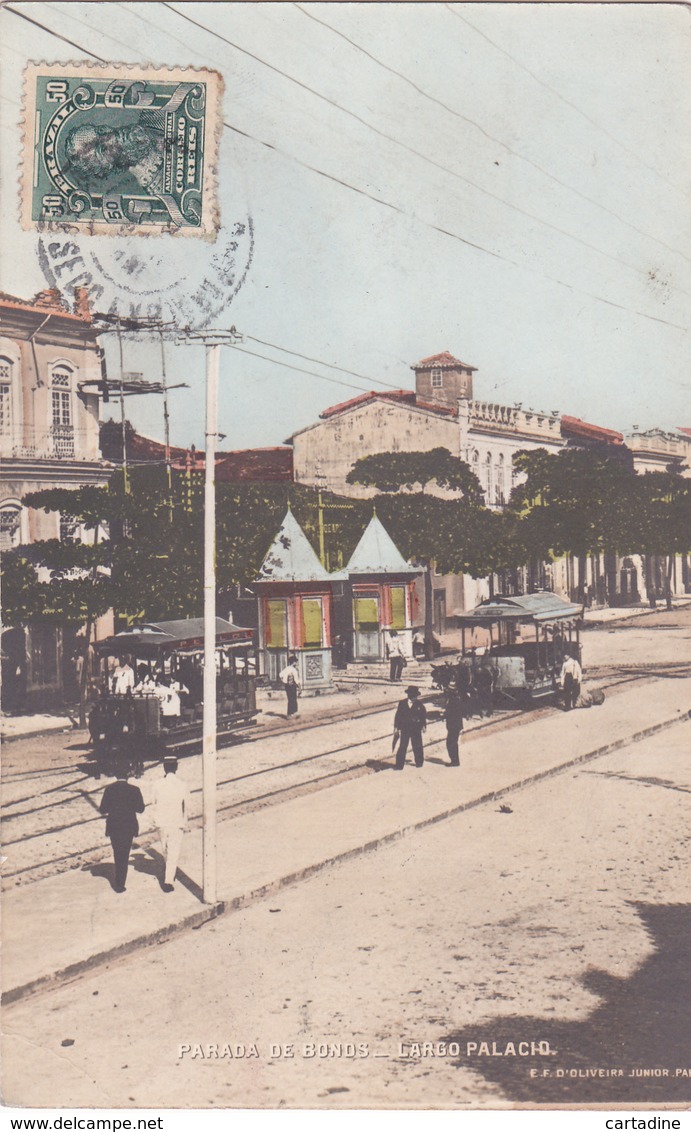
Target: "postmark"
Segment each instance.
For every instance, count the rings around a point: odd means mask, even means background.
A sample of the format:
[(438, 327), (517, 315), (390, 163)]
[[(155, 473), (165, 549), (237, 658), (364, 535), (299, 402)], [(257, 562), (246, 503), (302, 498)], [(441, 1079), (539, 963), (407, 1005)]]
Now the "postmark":
[(163, 232), (214, 238), (219, 225), (215, 175), (223, 80), (215, 70), (77, 62), (68, 64), (30, 63), (25, 72), (24, 158), (22, 181), (22, 225), (29, 230), (45, 224), (73, 224), (87, 234), (150, 234)]
[(184, 269), (180, 261), (180, 246), (170, 241), (148, 241), (145, 246), (135, 237), (123, 236), (116, 241), (85, 237), (74, 225), (43, 226), (37, 242), (37, 258), (48, 287), (56, 287), (73, 303), (77, 288), (85, 288), (89, 295), (92, 310), (131, 319), (156, 320), (172, 324), (174, 328), (188, 325), (200, 329), (217, 321), (231, 304), (247, 279), (254, 254), (255, 236), (252, 218), (247, 216), (220, 229), (213, 249), (204, 241), (185, 244)]

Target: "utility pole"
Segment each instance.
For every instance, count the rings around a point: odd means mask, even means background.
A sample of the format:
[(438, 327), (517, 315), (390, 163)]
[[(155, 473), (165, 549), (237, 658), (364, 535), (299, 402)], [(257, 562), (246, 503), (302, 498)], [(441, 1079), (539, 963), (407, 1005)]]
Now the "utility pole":
[(171, 461), (168, 395), (168, 388), (166, 379), (165, 350), (163, 327), (159, 327), (161, 358), (162, 383), (163, 393), (164, 425), (165, 459), (168, 497), (169, 519), (172, 526), (173, 518), (172, 479)]
[(230, 331), (186, 331), (184, 342), (197, 341), (206, 346), (206, 398), (204, 524), (204, 653), (202, 766), (203, 792), (203, 902), (213, 905), (217, 899), (217, 712), (216, 639), (216, 521), (215, 470), (218, 435), (217, 424), (219, 364), (221, 345), (233, 345), (244, 340), (233, 327)]
[[(172, 475), (170, 455), (168, 392), (173, 389), (187, 388), (187, 383), (167, 384), (165, 364), (164, 330), (172, 330), (175, 324), (158, 320), (144, 320), (95, 312), (93, 318), (95, 332), (100, 335), (113, 332), (117, 334), (119, 353), (119, 380), (108, 380), (105, 359), (105, 352), (101, 349), (101, 379), (89, 379), (78, 384), (79, 393), (96, 392), (102, 396), (104, 403), (109, 401), (110, 392), (117, 392), (121, 411), (121, 434), (124, 490), (127, 495), (130, 489), (127, 454), (127, 436), (125, 408), (125, 397), (152, 394), (162, 394), (164, 398), (165, 450), (170, 515), (172, 520)], [(145, 380), (140, 373), (125, 373), (124, 365), (123, 333), (145, 334), (157, 330), (160, 337), (162, 382)]]
[(127, 465), (127, 444), (125, 406), (123, 351), (123, 346), (121, 324), (119, 317), (117, 323), (117, 333), (119, 349), (120, 398), (123, 474), (123, 480), (124, 492), (127, 496), (129, 492), (129, 485)]

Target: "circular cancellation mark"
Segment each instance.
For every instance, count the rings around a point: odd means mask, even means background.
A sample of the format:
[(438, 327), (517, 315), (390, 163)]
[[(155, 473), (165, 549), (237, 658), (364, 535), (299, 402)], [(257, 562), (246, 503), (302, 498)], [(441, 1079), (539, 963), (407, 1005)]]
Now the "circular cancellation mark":
[(74, 302), (76, 288), (85, 288), (89, 295), (92, 312), (172, 324), (167, 333), (172, 336), (182, 327), (201, 329), (213, 325), (228, 308), (247, 278), (254, 252), (254, 232), (252, 220), (248, 218), (220, 231), (212, 255), (208, 243), (152, 237), (143, 242), (140, 237), (86, 237), (73, 234), (68, 227), (45, 229), (38, 238), (37, 257), (48, 286), (60, 290), (70, 304)]

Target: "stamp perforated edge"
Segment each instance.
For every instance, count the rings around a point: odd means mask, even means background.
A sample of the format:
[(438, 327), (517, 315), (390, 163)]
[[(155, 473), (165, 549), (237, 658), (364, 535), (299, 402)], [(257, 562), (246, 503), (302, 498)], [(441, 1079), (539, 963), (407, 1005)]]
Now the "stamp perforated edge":
[[(19, 180), (19, 196), (20, 224), (24, 231), (78, 232), (88, 235), (128, 236), (135, 235), (149, 238), (166, 235), (202, 238), (214, 241), (221, 223), (218, 201), (218, 155), (223, 127), (222, 103), (224, 84), (222, 75), (213, 69), (200, 67), (78, 60), (69, 62), (30, 61), (24, 69), (22, 112), (20, 121), (21, 145)], [(202, 200), (202, 224), (197, 228), (178, 227), (174, 225), (164, 225), (155, 228), (132, 224), (118, 225), (98, 220), (53, 222), (35, 221), (32, 216), (33, 169), (34, 165), (36, 97), (36, 80), (39, 75), (60, 78), (76, 74), (136, 78), (173, 82), (189, 81), (192, 75), (206, 83), (206, 121)]]

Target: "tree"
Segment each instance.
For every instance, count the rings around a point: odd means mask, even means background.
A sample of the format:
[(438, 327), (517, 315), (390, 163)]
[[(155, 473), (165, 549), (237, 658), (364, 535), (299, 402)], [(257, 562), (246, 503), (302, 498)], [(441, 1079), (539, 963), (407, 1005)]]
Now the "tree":
[[(65, 542), (58, 539), (39, 541), (18, 549), (10, 578), (10, 602), (19, 621), (52, 621), (63, 624), (85, 624), (80, 690), (80, 726), (85, 726), (89, 659), (92, 631), (96, 619), (107, 612), (112, 604), (111, 549), (109, 540), (99, 540), (99, 536), (109, 519), (108, 489), (88, 485), (74, 490), (57, 488), (27, 494), (22, 501), (28, 506), (53, 511), (78, 523), (86, 535), (91, 532), (93, 542)], [(42, 580), (35, 568), (49, 572), (49, 581)]]
[(650, 604), (654, 608), (658, 596), (653, 576), (652, 559), (659, 557), (666, 559), (664, 574), (664, 592), (667, 608), (672, 608), (672, 595), (671, 580), (675, 555), (691, 551), (691, 482), (676, 472), (649, 472), (636, 477), (635, 498), (631, 500), (627, 510), (631, 527), (631, 540), (646, 558), (646, 582)]
[[(401, 551), (408, 557), (415, 557), (424, 568), (425, 604), (424, 642), (426, 659), (433, 657), (433, 592), (432, 571), (435, 560), (443, 570), (450, 569), (460, 572), (469, 567), (476, 549), (463, 533), (473, 529), (477, 535), (484, 519), (486, 530), (490, 522), (484, 518), (489, 514), (482, 508), (483, 494), (478, 479), (466, 463), (442, 447), (426, 452), (418, 451), (374, 454), (357, 460), (347, 477), (347, 482), (373, 486), (383, 493), (396, 493), (395, 501), (381, 497), (377, 500), (377, 508)], [(461, 494), (461, 499), (449, 500), (425, 495), (426, 487), (432, 485)], [(477, 555), (471, 566), (472, 572), (477, 568)]]
[(513, 489), (506, 515), (507, 525), (513, 524), (516, 546), (523, 546), (527, 561), (551, 560), (567, 553), (578, 556), (633, 552), (631, 533), (631, 500), (636, 497), (637, 479), (629, 450), (565, 448), (555, 455), (541, 449), (518, 452), (514, 458), (514, 468), (526, 478)]

